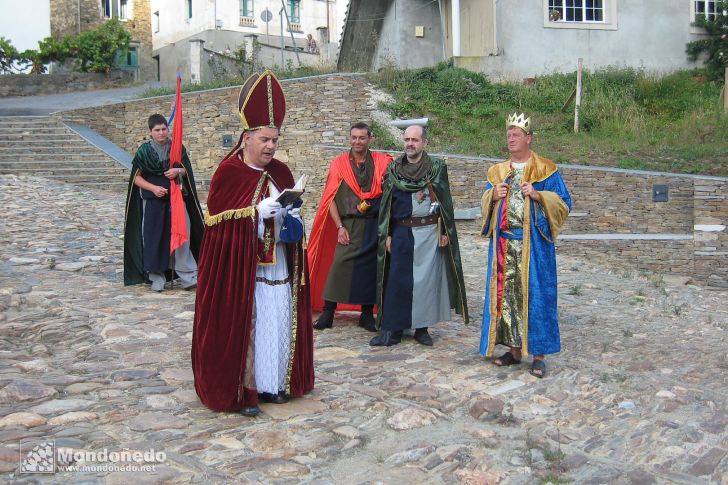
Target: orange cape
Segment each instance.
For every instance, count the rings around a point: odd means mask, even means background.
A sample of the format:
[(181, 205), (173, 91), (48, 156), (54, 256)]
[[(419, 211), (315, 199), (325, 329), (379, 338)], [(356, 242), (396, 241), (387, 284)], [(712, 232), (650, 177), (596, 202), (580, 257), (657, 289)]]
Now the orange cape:
[[(329, 208), (342, 182), (345, 182), (360, 199), (374, 199), (380, 197), (382, 193), (382, 181), (388, 166), (394, 160), (390, 155), (376, 152), (371, 152), (374, 163), (374, 173), (370, 191), (362, 192), (351, 168), (348, 151), (334, 159), (331, 164), (326, 183), (311, 230), (308, 246), (308, 258), (310, 273), (310, 287), (312, 311), (322, 311), (324, 302), (322, 296), (327, 280), (330, 267), (333, 262), (337, 240), (337, 230), (329, 212)], [(337, 310), (360, 310), (360, 305), (346, 304), (337, 305)]]

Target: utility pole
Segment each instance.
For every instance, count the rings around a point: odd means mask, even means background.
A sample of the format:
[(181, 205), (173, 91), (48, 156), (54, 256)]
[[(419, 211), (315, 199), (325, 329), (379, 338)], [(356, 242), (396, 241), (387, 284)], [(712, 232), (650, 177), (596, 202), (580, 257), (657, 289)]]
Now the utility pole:
[(327, 44), (330, 43), (330, 2), (329, 0), (325, 0), (326, 6), (326, 12), (327, 32)]
[[(290, 20), (285, 4), (285, 0), (281, 0), (282, 10), (286, 17), (286, 22), (289, 27), (289, 31), (292, 41), (295, 54), (298, 62), (299, 68), (301, 65), (300, 57), (297, 49), (296, 42), (292, 31), (290, 31)], [(281, 37), (283, 38), (283, 24), (281, 27)], [(283, 45), (283, 40), (282, 40), (280, 45)], [(281, 22), (282, 24), (282, 17)], [(283, 52), (282, 55), (283, 57)]]
[(579, 57), (578, 62), (577, 77), (577, 81), (575, 103), (574, 129), (574, 133), (579, 133), (579, 117), (581, 104), (582, 90), (582, 77), (583, 59)]

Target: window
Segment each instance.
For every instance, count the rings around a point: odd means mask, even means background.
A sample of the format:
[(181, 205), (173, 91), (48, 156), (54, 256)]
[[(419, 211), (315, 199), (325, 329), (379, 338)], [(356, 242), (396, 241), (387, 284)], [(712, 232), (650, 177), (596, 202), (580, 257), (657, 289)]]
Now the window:
[(240, 0), (240, 17), (253, 18), (254, 16), (254, 0)]
[(543, 16), (545, 28), (562, 29), (603, 30), (618, 30), (617, 13), (619, 0), (543, 0)]
[(694, 13), (693, 18), (695, 21), (699, 17), (704, 16), (707, 20), (711, 20), (715, 19), (716, 15), (716, 0), (694, 0)]
[(132, 0), (101, 0), (101, 11), (103, 18), (118, 18), (122, 20), (127, 20), (132, 18)]
[(549, 0), (549, 19), (553, 22), (557, 22), (561, 21), (568, 22), (604, 22), (604, 0)]
[(300, 0), (288, 0), (288, 7), (289, 23), (300, 23)]
[(193, 10), (192, 9), (192, 0), (185, 0), (186, 4), (186, 9), (187, 19), (191, 19), (192, 17)]
[(105, 18), (110, 18), (113, 16), (112, 7), (112, 0), (103, 0), (101, 1), (102, 9), (102, 16)]
[(116, 52), (115, 57), (115, 66), (119, 68), (138, 68), (138, 47), (132, 45), (127, 49), (125, 53), (120, 50)]
[(152, 16), (153, 30), (154, 33), (158, 33), (160, 30), (160, 16), (159, 11), (155, 11)]

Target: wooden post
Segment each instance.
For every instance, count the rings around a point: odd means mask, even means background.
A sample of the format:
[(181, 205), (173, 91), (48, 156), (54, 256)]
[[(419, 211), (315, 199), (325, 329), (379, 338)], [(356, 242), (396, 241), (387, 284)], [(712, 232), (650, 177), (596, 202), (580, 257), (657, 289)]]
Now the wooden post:
[(579, 133), (579, 115), (581, 103), (582, 85), (582, 72), (583, 58), (578, 58), (577, 80), (575, 102), (574, 127), (574, 133)]
[(726, 67), (725, 70), (724, 78), (723, 97), (723, 101), (724, 113), (728, 113), (728, 95), (727, 91), (728, 85), (728, 67)]

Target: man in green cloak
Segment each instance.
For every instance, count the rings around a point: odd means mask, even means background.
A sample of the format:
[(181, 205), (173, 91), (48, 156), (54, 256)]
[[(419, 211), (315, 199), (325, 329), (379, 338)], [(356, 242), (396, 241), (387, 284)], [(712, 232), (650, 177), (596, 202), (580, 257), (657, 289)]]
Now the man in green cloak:
[(438, 322), (451, 320), (451, 308), (468, 323), (467, 303), (452, 201), (445, 161), (426, 154), (427, 136), (424, 127), (415, 125), (407, 128), (404, 133), (405, 154), (389, 166), (384, 182), (379, 219), (379, 231), (377, 289), (379, 310), (378, 315), (379, 334), (370, 341), (371, 346), (389, 346), (400, 343), (404, 330), (414, 329), (414, 339), (422, 345), (433, 346), (433, 341), (427, 328)]
[[(132, 285), (149, 282), (153, 291), (163, 292), (169, 268), (180, 278), (182, 288), (188, 289), (195, 288), (197, 281), (197, 262), (203, 227), (203, 220), (191, 165), (186, 149), (182, 147), (181, 165), (170, 167), (170, 155), (171, 141), (168, 137), (168, 127), (166, 119), (161, 114), (154, 114), (147, 119), (151, 139), (141, 145), (133, 158), (126, 203), (124, 250), (124, 285)], [(171, 219), (170, 200), (170, 181), (174, 178), (182, 188), (184, 201), (188, 240), (170, 254)]]

